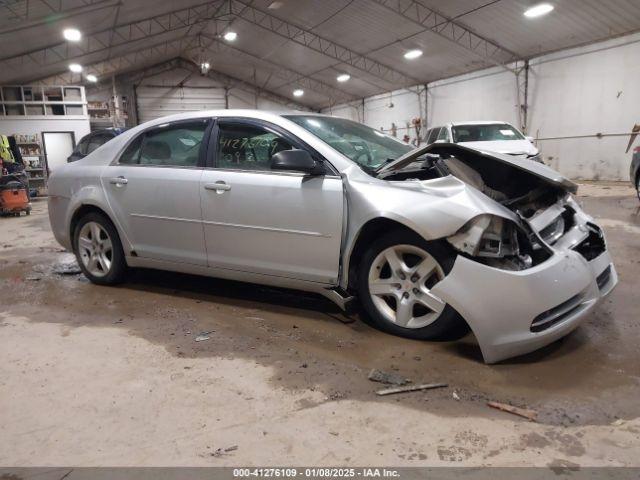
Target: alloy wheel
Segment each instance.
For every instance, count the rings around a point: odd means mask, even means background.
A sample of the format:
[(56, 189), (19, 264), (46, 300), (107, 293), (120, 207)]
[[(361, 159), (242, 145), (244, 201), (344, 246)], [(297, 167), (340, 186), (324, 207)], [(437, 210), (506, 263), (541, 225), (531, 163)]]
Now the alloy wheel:
[(90, 221), (83, 225), (78, 236), (78, 248), (81, 261), (88, 272), (95, 277), (105, 277), (110, 271), (113, 259), (113, 250), (112, 241), (107, 231), (97, 222)]
[(395, 245), (385, 249), (378, 254), (372, 263), (369, 271), (368, 280), (369, 292), (373, 303), (379, 312), (389, 321), (398, 326), (411, 329), (422, 328), (436, 321), (447, 304), (431, 292), (434, 286), (443, 279), (445, 275), (441, 266), (428, 252), (414, 245)]

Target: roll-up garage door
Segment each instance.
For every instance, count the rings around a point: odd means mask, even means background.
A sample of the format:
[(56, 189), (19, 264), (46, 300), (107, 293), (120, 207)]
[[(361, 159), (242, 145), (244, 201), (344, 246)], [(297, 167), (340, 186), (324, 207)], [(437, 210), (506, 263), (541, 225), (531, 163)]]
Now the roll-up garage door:
[(135, 89), (140, 123), (168, 115), (193, 111), (225, 108), (225, 92), (223, 88), (166, 87), (144, 86), (139, 86)]

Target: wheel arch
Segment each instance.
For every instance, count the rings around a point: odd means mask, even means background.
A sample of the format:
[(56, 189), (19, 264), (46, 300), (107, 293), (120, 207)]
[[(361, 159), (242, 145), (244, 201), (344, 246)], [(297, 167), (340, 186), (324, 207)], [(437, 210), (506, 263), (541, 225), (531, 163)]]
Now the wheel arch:
[(366, 222), (360, 229), (354, 238), (353, 245), (347, 257), (348, 261), (346, 268), (344, 270), (346, 276), (343, 280), (343, 285), (351, 292), (356, 292), (357, 273), (360, 262), (367, 247), (377, 238), (392, 231), (405, 231), (422, 236), (416, 230), (397, 220), (386, 217), (377, 217)]
[(86, 215), (90, 213), (98, 213), (106, 217), (115, 226), (117, 231), (117, 226), (111, 217), (104, 209), (97, 205), (92, 203), (82, 203), (75, 209), (71, 217), (69, 224), (69, 232), (70, 238), (73, 245), (73, 240), (76, 228), (81, 218)]

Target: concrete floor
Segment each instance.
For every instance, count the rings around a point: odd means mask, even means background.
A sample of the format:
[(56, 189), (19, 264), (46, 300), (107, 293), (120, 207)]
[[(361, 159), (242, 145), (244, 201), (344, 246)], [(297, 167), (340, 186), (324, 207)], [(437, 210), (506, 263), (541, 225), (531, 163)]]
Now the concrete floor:
[[(0, 218), (0, 466), (262, 465), (508, 465), (565, 466), (640, 465), (640, 355), (637, 304), (640, 252), (640, 204), (631, 189), (620, 185), (581, 185), (580, 202), (603, 224), (621, 278), (617, 289), (576, 332), (539, 352), (492, 366), (483, 365), (472, 336), (455, 343), (410, 341), (380, 333), (355, 318), (347, 318), (323, 298), (293, 292), (182, 275), (145, 271), (136, 273), (128, 284), (115, 288), (94, 286), (78, 275), (57, 275), (51, 269), (66, 256), (50, 235), (45, 201), (36, 201), (31, 217)], [(397, 372), (419, 382), (447, 382), (449, 388), (384, 397), (373, 394), (381, 386), (366, 379), (372, 367)], [(487, 399), (537, 409), (538, 424), (486, 407)], [(208, 341), (194, 341), (200, 332), (210, 332)], [(219, 454), (216, 450), (234, 446), (239, 448)]]

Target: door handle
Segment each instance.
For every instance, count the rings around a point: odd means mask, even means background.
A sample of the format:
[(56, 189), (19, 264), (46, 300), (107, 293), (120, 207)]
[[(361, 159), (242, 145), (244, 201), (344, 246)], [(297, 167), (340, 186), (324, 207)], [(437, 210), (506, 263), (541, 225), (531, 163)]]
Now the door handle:
[(114, 177), (109, 179), (109, 183), (117, 186), (121, 186), (127, 184), (129, 180), (124, 177), (120, 176), (121, 177)]
[(217, 181), (219, 182), (205, 184), (204, 188), (207, 190), (213, 190), (217, 192), (218, 193), (222, 193), (222, 192), (231, 190), (231, 186), (221, 181)]

